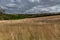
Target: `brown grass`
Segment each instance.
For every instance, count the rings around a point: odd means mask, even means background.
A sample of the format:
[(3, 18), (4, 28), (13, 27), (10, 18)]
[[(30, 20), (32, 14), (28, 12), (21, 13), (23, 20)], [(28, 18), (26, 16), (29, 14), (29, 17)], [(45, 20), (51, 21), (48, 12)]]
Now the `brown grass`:
[(59, 16), (55, 16), (45, 17), (33, 18), (29, 18), (18, 20), (0, 20), (0, 40), (60, 40), (60, 14)]

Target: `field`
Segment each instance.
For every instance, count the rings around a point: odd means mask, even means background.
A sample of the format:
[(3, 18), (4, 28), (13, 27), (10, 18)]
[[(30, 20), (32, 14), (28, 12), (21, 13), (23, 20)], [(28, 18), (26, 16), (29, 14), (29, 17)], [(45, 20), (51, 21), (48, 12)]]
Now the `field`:
[(56, 16), (51, 16), (47, 17), (49, 16), (45, 17), (32, 18), (28, 18), (17, 20), (0, 20), (0, 40), (60, 40), (60, 15)]

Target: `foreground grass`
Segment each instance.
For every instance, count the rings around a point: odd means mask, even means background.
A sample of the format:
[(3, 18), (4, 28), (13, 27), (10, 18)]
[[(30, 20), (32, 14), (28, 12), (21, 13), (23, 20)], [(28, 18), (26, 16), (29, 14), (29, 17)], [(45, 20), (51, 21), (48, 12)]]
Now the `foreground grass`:
[(7, 20), (3, 21), (5, 20), (0, 20), (0, 40), (60, 40), (60, 20), (59, 22), (60, 18), (60, 14), (59, 16), (53, 16), (47, 17), (33, 18), (29, 18), (18, 20)]

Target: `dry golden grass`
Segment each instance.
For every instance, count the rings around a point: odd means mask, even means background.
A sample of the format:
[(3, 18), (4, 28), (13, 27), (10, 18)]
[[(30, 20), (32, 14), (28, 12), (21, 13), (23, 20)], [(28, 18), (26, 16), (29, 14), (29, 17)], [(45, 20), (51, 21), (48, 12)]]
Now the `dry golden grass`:
[(0, 40), (60, 40), (60, 14), (59, 16), (55, 16), (45, 17), (33, 18), (29, 18), (18, 20), (0, 20)]

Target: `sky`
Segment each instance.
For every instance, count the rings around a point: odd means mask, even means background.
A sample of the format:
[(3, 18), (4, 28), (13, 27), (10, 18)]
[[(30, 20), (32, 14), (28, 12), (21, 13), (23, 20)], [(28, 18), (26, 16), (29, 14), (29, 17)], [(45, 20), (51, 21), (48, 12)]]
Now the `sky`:
[[(15, 13), (13, 12), (17, 13), (21, 13), (30, 12), (32, 10), (34, 11), (30, 13), (35, 13), (35, 11), (38, 12), (38, 11), (41, 12), (43, 11), (43, 13), (46, 9), (46, 13), (48, 9), (48, 13), (50, 11), (51, 13), (52, 9), (54, 11), (57, 9), (55, 8), (59, 8), (56, 10), (60, 10), (59, 6), (60, 7), (59, 3), (60, 5), (60, 0), (0, 0), (0, 7), (5, 10), (9, 13), (10, 12), (11, 13)], [(40, 9), (40, 10), (39, 11), (39, 9)]]

